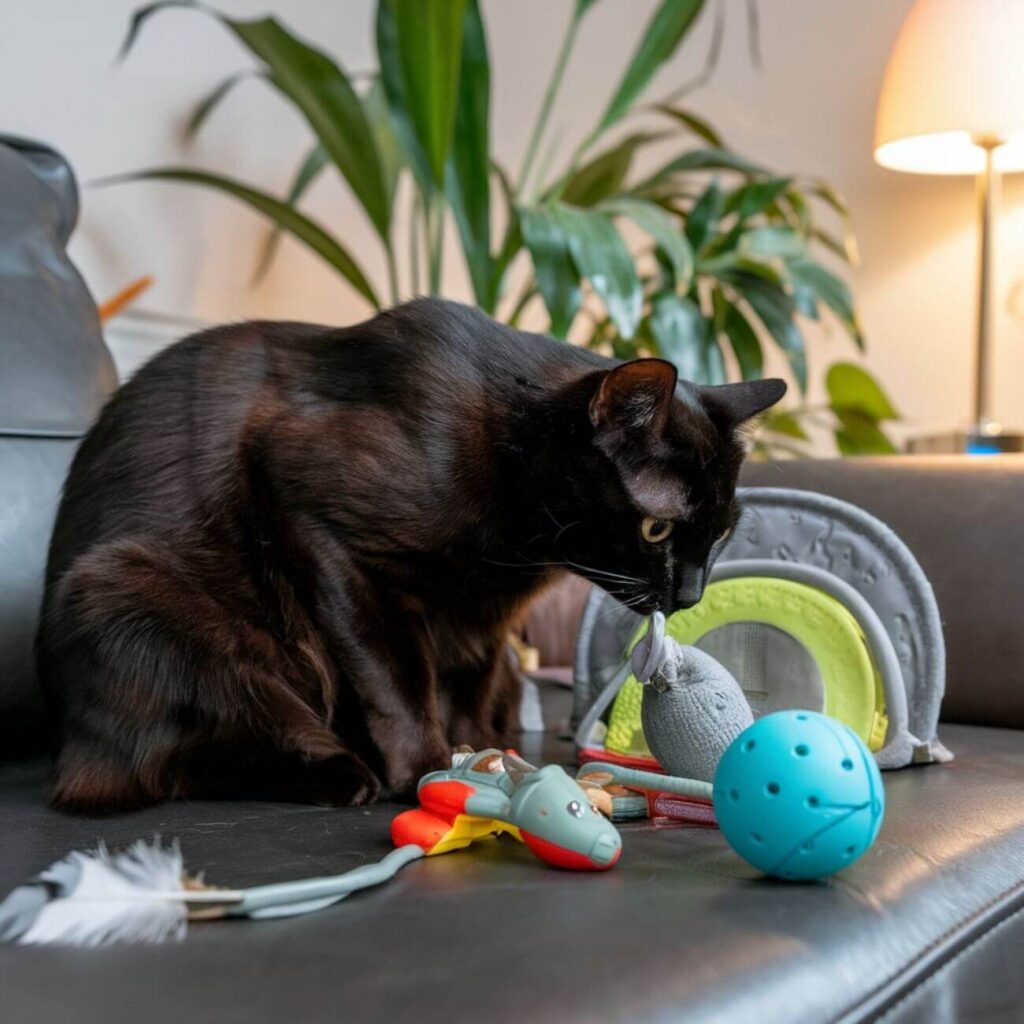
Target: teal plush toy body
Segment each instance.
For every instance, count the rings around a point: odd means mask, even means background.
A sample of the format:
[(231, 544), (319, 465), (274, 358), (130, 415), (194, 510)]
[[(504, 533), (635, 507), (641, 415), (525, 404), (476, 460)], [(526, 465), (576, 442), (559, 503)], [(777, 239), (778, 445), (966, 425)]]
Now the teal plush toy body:
[(822, 714), (808, 711), (781, 711), (763, 717), (739, 735), (724, 753), (714, 777), (713, 796), (716, 817), (723, 835), (739, 855), (764, 873), (793, 881), (819, 878), (848, 867), (872, 846), (884, 815), (884, 792), (879, 768), (863, 741), (845, 725)]

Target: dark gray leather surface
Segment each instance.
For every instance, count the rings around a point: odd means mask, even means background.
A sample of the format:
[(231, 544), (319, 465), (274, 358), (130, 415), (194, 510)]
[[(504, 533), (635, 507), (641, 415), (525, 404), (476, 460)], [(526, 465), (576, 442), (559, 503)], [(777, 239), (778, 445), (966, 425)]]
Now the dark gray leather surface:
[(941, 716), (946, 721), (1024, 727), (1024, 455), (996, 456), (924, 456), (750, 464), (743, 471), (744, 484), (816, 489), (861, 506), (891, 526), (910, 547), (932, 582), (944, 624), (947, 649), (947, 690)]
[(102, 340), (95, 306), (84, 283), (63, 249), (77, 218), (78, 196), (73, 174), (61, 156), (42, 144), (0, 135), (0, 396), (0, 433), (79, 435), (87, 429), (116, 382), (112, 360)]
[(46, 557), (58, 496), (79, 436), (87, 429), (116, 383), (112, 361), (102, 339), (94, 302), (63, 249), (77, 218), (78, 193), (70, 168), (55, 151), (34, 142), (0, 136), (0, 583), (0, 761), (39, 744), (42, 725), (32, 650)]
[[(1024, 903), (1024, 733), (952, 725), (944, 734), (958, 755), (956, 763), (886, 774), (887, 814), (876, 848), (832, 882), (797, 886), (766, 881), (732, 855), (717, 830), (626, 828), (622, 861), (608, 875), (571, 874), (544, 867), (518, 844), (504, 841), (415, 863), (390, 884), (305, 919), (194, 925), (184, 945), (86, 951), (0, 947), (0, 1019), (25, 1024), (232, 1022), (515, 1021), (686, 1021), (773, 1024), (872, 1020), (896, 1006), (892, 1021), (955, 1019), (914, 1016), (929, 998), (928, 977), (960, 969), (985, 934), (999, 932)], [(220, 803), (175, 804), (105, 821), (65, 818), (40, 806), (44, 766), (29, 762), (0, 769), (0, 890), (5, 891), (68, 850), (104, 839), (115, 845), (152, 832), (181, 837), (188, 863), (214, 883), (249, 884), (347, 869), (384, 855), (393, 806), (334, 810), (276, 804)], [(998, 1021), (1018, 1020), (1024, 977), (1002, 971), (998, 993), (979, 981), (992, 957), (972, 965), (970, 1006), (1010, 1008)], [(546, 759), (566, 759), (569, 744), (547, 739)], [(567, 694), (559, 693), (559, 709), (568, 712)], [(540, 753), (527, 741), (524, 754)]]
[(62, 485), (77, 442), (67, 439), (0, 436), (0, 629), (0, 760), (12, 758), (41, 744), (42, 702), (32, 667), (32, 651), (42, 592), (45, 559)]
[(954, 951), (939, 965), (907, 990), (879, 1020), (885, 1024), (1012, 1024), (1024, 1020), (1020, 977), (1024, 953), (1024, 905), (994, 926)]

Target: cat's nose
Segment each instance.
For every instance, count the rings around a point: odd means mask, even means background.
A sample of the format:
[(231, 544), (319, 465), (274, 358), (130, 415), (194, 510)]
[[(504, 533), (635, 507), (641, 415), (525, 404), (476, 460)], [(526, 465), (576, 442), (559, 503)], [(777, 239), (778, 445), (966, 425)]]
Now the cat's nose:
[(701, 571), (685, 573), (678, 584), (674, 597), (674, 603), (677, 610), (693, 607), (701, 600), (705, 587), (705, 573)]

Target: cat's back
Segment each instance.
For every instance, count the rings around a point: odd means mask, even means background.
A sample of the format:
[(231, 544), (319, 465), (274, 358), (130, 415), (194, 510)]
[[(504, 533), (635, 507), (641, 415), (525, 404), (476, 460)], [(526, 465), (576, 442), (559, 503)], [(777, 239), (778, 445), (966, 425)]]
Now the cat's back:
[(495, 320), (475, 307), (439, 298), (420, 298), (391, 310), (371, 322), (384, 334), (389, 332), (402, 343), (407, 356), (413, 352), (418, 371), (462, 383), (472, 379), (483, 387), (512, 392), (507, 396), (513, 401), (515, 391), (521, 387), (531, 392), (537, 387), (553, 388), (598, 369), (606, 369), (615, 362), (596, 353), (543, 334), (520, 330)]
[(240, 436), (274, 389), (274, 380), (332, 329), (318, 325), (250, 322), (218, 327), (183, 339), (158, 354), (117, 390), (80, 446), (66, 480), (51, 547), (49, 574), (61, 573), (79, 553), (112, 537), (174, 527), (186, 521), (219, 486), (228, 486)]
[[(318, 424), (345, 422), (351, 427), (343, 433), (366, 446), (398, 422), (411, 447), (407, 455), (420, 464), (435, 463), (435, 475), (443, 473), (457, 454), (449, 442), (454, 435), (466, 435), (473, 418), (480, 422), (536, 393), (600, 367), (608, 360), (551, 338), (510, 328), (467, 305), (425, 297), (388, 310), (365, 322), (346, 328), (287, 322), (248, 322), (218, 327), (184, 339), (160, 353), (117, 391), (80, 447), (68, 477), (51, 547), (50, 574), (62, 572), (78, 554), (107, 539), (143, 532), (172, 530), (205, 514), (238, 484), (241, 454), (261, 430), (290, 421), (310, 437), (323, 435)], [(343, 446), (333, 454), (344, 460)]]

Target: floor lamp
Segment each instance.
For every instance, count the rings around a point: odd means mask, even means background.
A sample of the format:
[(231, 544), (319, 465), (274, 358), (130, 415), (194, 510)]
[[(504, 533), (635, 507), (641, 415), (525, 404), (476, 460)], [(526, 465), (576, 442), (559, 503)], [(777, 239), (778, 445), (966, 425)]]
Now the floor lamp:
[(941, 437), (922, 438), (912, 443), (911, 450), (988, 452), (1024, 451), (1024, 435), (1005, 430), (992, 414), (993, 246), (1000, 174), (1024, 169), (1024, 0), (917, 0), (902, 26), (887, 67), (877, 113), (874, 156), (879, 164), (899, 171), (977, 176), (979, 250), (972, 424), (967, 429)]

